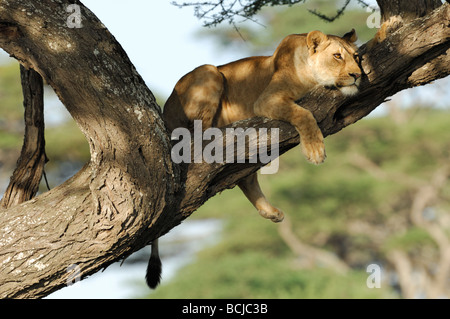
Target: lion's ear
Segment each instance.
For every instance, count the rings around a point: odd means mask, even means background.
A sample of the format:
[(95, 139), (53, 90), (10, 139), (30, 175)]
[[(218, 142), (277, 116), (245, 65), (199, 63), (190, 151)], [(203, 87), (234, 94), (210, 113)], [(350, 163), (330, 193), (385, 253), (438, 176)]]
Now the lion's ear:
[(342, 38), (352, 43), (356, 41), (358, 39), (355, 29), (352, 29), (352, 30), (346, 33)]
[(312, 31), (307, 34), (307, 40), (306, 38), (308, 48), (310, 53), (311, 54), (315, 53), (317, 48), (322, 42), (326, 41), (328, 37), (323, 33), (320, 31)]

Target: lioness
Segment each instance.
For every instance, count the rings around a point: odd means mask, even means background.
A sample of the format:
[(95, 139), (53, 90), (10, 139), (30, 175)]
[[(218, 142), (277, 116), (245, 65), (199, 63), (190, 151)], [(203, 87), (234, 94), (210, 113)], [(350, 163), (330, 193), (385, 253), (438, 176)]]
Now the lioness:
[[(301, 149), (307, 160), (315, 164), (322, 163), (326, 158), (323, 136), (312, 113), (294, 103), (317, 85), (338, 88), (345, 96), (357, 93), (362, 71), (358, 64), (357, 48), (354, 44), (357, 38), (354, 28), (342, 37), (326, 35), (319, 31), (290, 35), (283, 39), (272, 56), (259, 56), (246, 58), (217, 67), (210, 65), (200, 66), (184, 76), (179, 80), (164, 107), (163, 116), (170, 131), (179, 127), (192, 128), (193, 120), (202, 120), (202, 128), (221, 127), (236, 121), (257, 116), (286, 121), (294, 125), (300, 135)], [(263, 217), (276, 222), (282, 221), (284, 217), (283, 213), (268, 202), (261, 190), (255, 173), (240, 181), (238, 185), (249, 200)], [(160, 262), (157, 253), (157, 241), (155, 241), (147, 274), (147, 282), (153, 289), (159, 282), (159, 268), (154, 265)]]

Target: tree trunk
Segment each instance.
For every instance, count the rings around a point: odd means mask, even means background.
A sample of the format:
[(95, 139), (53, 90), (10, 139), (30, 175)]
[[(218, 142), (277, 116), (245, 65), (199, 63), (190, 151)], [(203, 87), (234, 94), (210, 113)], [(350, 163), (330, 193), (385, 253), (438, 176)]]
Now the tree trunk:
[(382, 21), (386, 21), (392, 16), (401, 16), (404, 21), (411, 20), (416, 18), (425, 16), (427, 14), (437, 8), (441, 5), (441, 0), (416, 0), (412, 1), (398, 0), (377, 0), (381, 13)]
[[(83, 278), (136, 251), (176, 226), (216, 193), (235, 186), (239, 179), (259, 169), (263, 164), (230, 164), (212, 163), (177, 165), (172, 162), (170, 136), (162, 120), (159, 106), (121, 47), (95, 15), (80, 3), (82, 27), (69, 27), (67, 8), (71, 0), (46, 0), (38, 1), (10, 0), (0, 2), (0, 46), (27, 67), (35, 70), (51, 85), (86, 137), (90, 146), (91, 160), (73, 177), (60, 186), (25, 203), (0, 211), (0, 297), (42, 297), (66, 285), (72, 274), (69, 269), (76, 264)], [(403, 26), (369, 52), (362, 46), (364, 76), (360, 92), (356, 97), (344, 98), (338, 91), (319, 88), (298, 102), (312, 111), (325, 135), (333, 134), (367, 115), (389, 96), (403, 89), (428, 83), (449, 74), (449, 4), (444, 4), (432, 12)], [(287, 123), (258, 118), (233, 123), (233, 126), (263, 128), (280, 127), (279, 146), (280, 155), (297, 144), (299, 140), (295, 129)]]
[(38, 73), (31, 69), (27, 70), (22, 66), (20, 66), (21, 80), (24, 102), (25, 137), (22, 150), (15, 170), (3, 197), (0, 202), (0, 207), (4, 208), (8, 208), (33, 198), (37, 193), (47, 158), (45, 152), (44, 125), (44, 119), (43, 82), (42, 78)]
[(91, 160), (76, 176), (60, 186), (28, 202), (0, 212), (0, 258), (2, 265), (0, 272), (0, 297), (40, 297), (64, 286), (69, 274), (65, 269), (74, 264), (79, 266), (83, 277), (105, 267), (119, 258), (123, 258), (181, 222), (182, 216), (176, 208), (176, 193), (180, 183), (179, 169), (173, 165), (170, 156), (170, 139), (153, 96), (118, 43), (92, 12), (81, 6), (82, 28), (69, 28), (67, 22), (69, 15), (66, 11), (69, 1), (0, 1), (1, 46), (24, 65), (37, 71), (54, 89), (87, 138), (90, 146)]

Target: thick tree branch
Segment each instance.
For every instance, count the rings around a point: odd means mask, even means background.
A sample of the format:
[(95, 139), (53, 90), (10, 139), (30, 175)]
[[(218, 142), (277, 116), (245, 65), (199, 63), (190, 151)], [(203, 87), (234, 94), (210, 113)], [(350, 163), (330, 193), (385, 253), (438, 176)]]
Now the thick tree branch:
[[(81, 5), (82, 28), (68, 28), (66, 7), (73, 1), (38, 1), (10, 0), (0, 2), (0, 46), (25, 65), (37, 71), (51, 85), (80, 127), (89, 142), (92, 159), (78, 174), (62, 185), (30, 201), (0, 212), (0, 297), (40, 297), (64, 286), (69, 277), (67, 267), (76, 264), (80, 269), (83, 278), (134, 252), (177, 225), (217, 192), (234, 186), (243, 177), (257, 170), (262, 164), (203, 164), (175, 165), (171, 159), (169, 134), (161, 118), (161, 113), (152, 95), (120, 46), (91, 11)], [(416, 84), (423, 84), (449, 74), (449, 5), (445, 4), (430, 14), (406, 24), (369, 52), (362, 48), (364, 76), (361, 92), (355, 97), (345, 98), (337, 91), (319, 88), (298, 103), (312, 111), (325, 135), (333, 134), (367, 115), (390, 95)], [(287, 123), (255, 118), (232, 124), (238, 126), (261, 128), (280, 127), (279, 147), (280, 154), (297, 145), (299, 140), (295, 129)], [(430, 63), (441, 67), (430, 67), (425, 77), (425, 66)]]
[(35, 70), (51, 85), (80, 127), (89, 142), (92, 160), (75, 177), (59, 187), (33, 200), (1, 212), (0, 217), (0, 297), (32, 297), (43, 296), (65, 285), (68, 274), (66, 270), (72, 263), (79, 266), (83, 277), (96, 271), (144, 246), (150, 241), (180, 223), (182, 218), (174, 208), (174, 197), (179, 179), (177, 168), (171, 163), (169, 136), (154, 98), (120, 46), (93, 13), (81, 6), (83, 28), (69, 28), (67, 22), (69, 15), (66, 10), (71, 1), (0, 1), (0, 46), (26, 66)]

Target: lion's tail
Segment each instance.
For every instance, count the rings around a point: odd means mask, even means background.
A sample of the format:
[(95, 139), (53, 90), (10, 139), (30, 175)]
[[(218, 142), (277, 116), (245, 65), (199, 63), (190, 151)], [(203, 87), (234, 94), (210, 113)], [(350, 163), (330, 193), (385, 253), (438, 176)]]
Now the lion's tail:
[(159, 255), (158, 246), (158, 239), (157, 239), (152, 242), (151, 247), (151, 254), (148, 265), (147, 269), (146, 278), (147, 285), (152, 289), (155, 289), (158, 285), (159, 284), (161, 279), (162, 265)]

